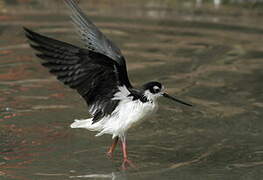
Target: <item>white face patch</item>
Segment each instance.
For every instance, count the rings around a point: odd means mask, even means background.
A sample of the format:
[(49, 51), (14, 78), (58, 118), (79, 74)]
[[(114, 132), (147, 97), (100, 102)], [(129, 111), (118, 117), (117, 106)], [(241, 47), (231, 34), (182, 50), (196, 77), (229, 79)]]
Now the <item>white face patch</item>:
[[(147, 89), (144, 93), (144, 95), (148, 100), (153, 101), (157, 101), (155, 100), (163, 94), (159, 92), (159, 93), (152, 94), (154, 93), (152, 93), (148, 90)], [(158, 89), (160, 89), (159, 87)]]
[(153, 88), (154, 90), (158, 90), (161, 89), (157, 86), (154, 86)]

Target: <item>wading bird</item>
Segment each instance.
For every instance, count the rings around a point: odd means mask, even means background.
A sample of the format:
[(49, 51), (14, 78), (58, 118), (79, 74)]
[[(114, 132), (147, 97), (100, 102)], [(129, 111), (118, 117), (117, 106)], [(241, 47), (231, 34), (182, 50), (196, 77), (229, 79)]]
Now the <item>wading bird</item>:
[(161, 83), (153, 81), (146, 83), (137, 89), (133, 87), (128, 78), (125, 60), (119, 48), (102, 33), (88, 18), (82, 11), (74, 0), (64, 0), (66, 4), (71, 10), (71, 18), (86, 46), (82, 48), (60, 41), (44, 36), (25, 28), (26, 37), (31, 41), (30, 46), (39, 52), (35, 55), (43, 60), (42, 65), (48, 68), (50, 72), (56, 76), (58, 80), (71, 88), (75, 89), (85, 100), (92, 118), (80, 120), (76, 120), (71, 124), (71, 128), (84, 128), (93, 131), (98, 131), (97, 137), (104, 134), (111, 134), (113, 139), (113, 143), (110, 147), (107, 154), (111, 157), (118, 141), (120, 138), (123, 155), (123, 161), (122, 166), (125, 170), (129, 166), (133, 166), (131, 162), (128, 158), (127, 152), (126, 137), (128, 129), (139, 122), (148, 115), (155, 111), (157, 107), (157, 98), (162, 96), (178, 102), (191, 107), (191, 105), (176, 98), (171, 96), (164, 92), (164, 87)]

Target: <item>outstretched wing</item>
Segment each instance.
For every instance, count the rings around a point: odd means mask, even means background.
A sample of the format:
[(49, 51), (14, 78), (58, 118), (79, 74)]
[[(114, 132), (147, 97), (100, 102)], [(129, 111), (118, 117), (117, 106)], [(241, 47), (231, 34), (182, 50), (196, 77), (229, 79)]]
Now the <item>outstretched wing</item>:
[(119, 67), (117, 63), (105, 55), (85, 49), (80, 48), (61, 41), (46, 37), (25, 28), (26, 37), (31, 40), (31, 47), (40, 52), (36, 55), (45, 61), (41, 64), (49, 69), (50, 73), (54, 74), (57, 78), (59, 80), (70, 87), (77, 90), (81, 96), (85, 99), (88, 105), (90, 112), (93, 116), (93, 122), (95, 122), (103, 117), (112, 113), (118, 104), (120, 100), (113, 100), (114, 94), (118, 92), (119, 90), (118, 86), (122, 86), (119, 80)]
[(107, 56), (118, 63), (121, 68), (121, 78), (125, 85), (129, 88), (133, 87), (132, 86), (128, 78), (126, 64), (125, 60), (119, 48), (102, 33), (88, 18), (82, 11), (77, 4), (75, 0), (64, 0), (65, 4), (71, 9), (72, 15), (71, 13), (71, 18), (75, 26), (78, 30), (82, 40), (84, 41), (87, 48), (93, 51), (98, 52)]

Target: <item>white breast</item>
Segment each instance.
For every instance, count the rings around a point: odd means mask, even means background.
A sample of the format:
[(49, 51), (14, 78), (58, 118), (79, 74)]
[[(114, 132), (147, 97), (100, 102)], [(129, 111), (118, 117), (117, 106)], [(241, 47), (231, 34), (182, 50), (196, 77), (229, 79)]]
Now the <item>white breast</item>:
[[(99, 136), (105, 134), (112, 134), (113, 138), (117, 136), (124, 136), (129, 128), (137, 124), (142, 121), (145, 117), (153, 113), (157, 108), (156, 98), (146, 102), (142, 102), (138, 99), (139, 100), (132, 100), (132, 97), (129, 96), (130, 93), (125, 86), (119, 87), (120, 91), (115, 94), (113, 99), (111, 100), (118, 100), (120, 101), (118, 105), (113, 112), (109, 115), (105, 117), (104, 117), (99, 121), (93, 124), (91, 119), (86, 120), (85, 122), (83, 121), (77, 121), (73, 124), (74, 128), (84, 128), (88, 129), (92, 131), (99, 131), (99, 133), (95, 136)], [(81, 126), (77, 125), (81, 124)]]
[(157, 109), (156, 103), (152, 102), (146, 102), (144, 103), (139, 100), (135, 100), (137, 101), (131, 101), (127, 103), (120, 103), (119, 110), (119, 114), (122, 120), (122, 122), (121, 124), (125, 127), (123, 128), (127, 129), (134, 125), (139, 123), (142, 119), (151, 114)]
[(157, 108), (157, 106), (155, 102), (149, 102), (143, 103), (139, 100), (133, 101), (122, 100), (119, 104), (114, 111), (111, 116), (103, 118), (103, 119), (93, 125), (96, 126), (100, 125), (100, 128), (99, 128), (101, 132), (96, 135), (99, 136), (106, 133), (109, 134), (113, 134), (113, 138), (116, 136), (121, 136), (125, 135), (125, 134), (129, 128), (137, 124), (142, 121), (145, 117), (153, 113)]

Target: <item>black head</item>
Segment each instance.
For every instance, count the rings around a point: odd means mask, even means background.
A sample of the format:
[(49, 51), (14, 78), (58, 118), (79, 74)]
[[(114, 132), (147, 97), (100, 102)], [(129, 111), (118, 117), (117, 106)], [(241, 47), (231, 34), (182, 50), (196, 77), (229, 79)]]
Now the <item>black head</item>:
[(150, 82), (149, 82), (143, 85), (144, 96), (145, 96), (149, 99), (154, 100), (158, 97), (162, 96), (174, 101), (175, 101), (188, 106), (192, 106), (192, 105), (185, 102), (176, 98), (171, 96), (164, 92), (164, 87), (161, 83), (154, 81)]
[(146, 91), (148, 90), (151, 94), (157, 94), (161, 93), (164, 89), (163, 85), (161, 83), (154, 81), (150, 82), (149, 82), (143, 85), (143, 90)]

